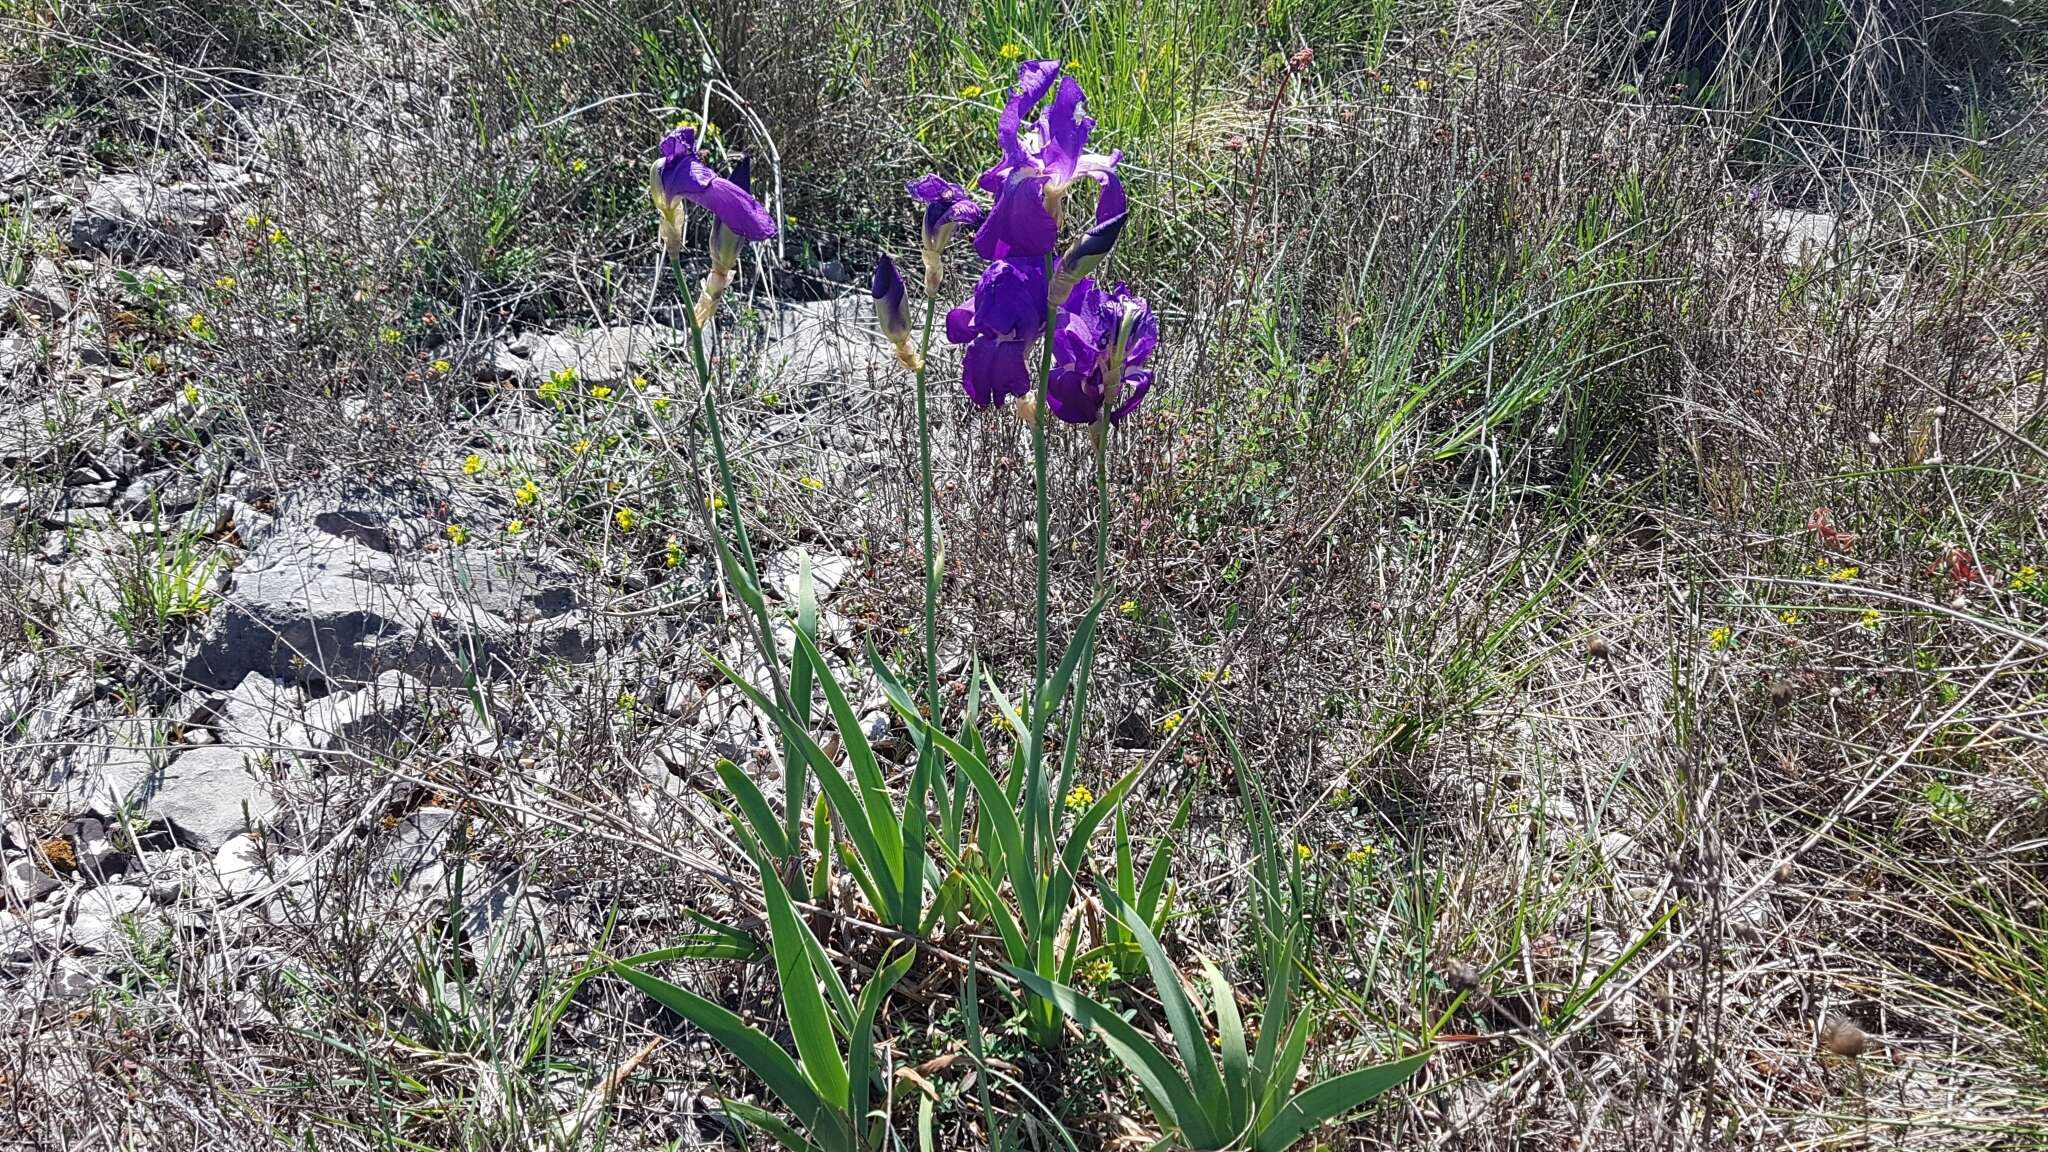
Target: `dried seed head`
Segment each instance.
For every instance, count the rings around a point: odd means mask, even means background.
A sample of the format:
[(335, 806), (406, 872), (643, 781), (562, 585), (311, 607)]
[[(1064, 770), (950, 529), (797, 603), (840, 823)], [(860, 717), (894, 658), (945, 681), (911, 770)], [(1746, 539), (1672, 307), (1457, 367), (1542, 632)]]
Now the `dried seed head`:
[(1774, 707), (1781, 709), (1787, 706), (1792, 700), (1795, 691), (1790, 681), (1782, 678), (1773, 681), (1770, 687), (1770, 696)]
[(1445, 966), (1444, 975), (1451, 988), (1455, 990), (1468, 990), (1476, 988), (1481, 984), (1481, 974), (1477, 967), (1465, 960), (1453, 960)]
[(1589, 658), (1597, 660), (1607, 660), (1612, 658), (1612, 648), (1608, 641), (1603, 637), (1596, 635), (1587, 641), (1587, 651)]
[(1867, 1034), (1854, 1022), (1839, 1016), (1830, 1016), (1823, 1022), (1820, 1033), (1820, 1043), (1825, 1050), (1837, 1056), (1853, 1058), (1864, 1054), (1869, 1048), (1870, 1040)]

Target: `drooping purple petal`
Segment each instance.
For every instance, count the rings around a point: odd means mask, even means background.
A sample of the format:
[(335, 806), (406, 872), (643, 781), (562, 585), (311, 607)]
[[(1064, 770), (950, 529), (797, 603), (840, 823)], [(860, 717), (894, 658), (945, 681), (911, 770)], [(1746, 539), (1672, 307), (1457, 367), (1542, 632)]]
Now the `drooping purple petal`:
[(776, 230), (775, 221), (745, 187), (721, 176), (697, 158), (695, 129), (683, 128), (669, 133), (661, 143), (662, 158), (658, 166), (659, 183), (666, 197), (687, 199), (710, 211), (722, 224), (746, 240), (761, 241), (772, 237)]
[(727, 228), (749, 241), (763, 241), (773, 237), (777, 230), (774, 219), (753, 196), (733, 182), (717, 175), (704, 165), (692, 165), (708, 177), (700, 191), (683, 194), (710, 212)]
[(975, 313), (972, 300), (948, 311), (945, 322), (947, 342), (954, 344), (965, 344), (974, 339), (977, 331)]
[(1002, 340), (985, 335), (976, 338), (969, 344), (963, 358), (963, 387), (977, 407), (985, 408), (1009, 398), (1027, 395), (1032, 387), (1025, 359), (1027, 344), (1019, 341)]
[(985, 270), (974, 292), (974, 329), (977, 333), (1022, 341), (1033, 340), (1043, 332), (1047, 317), (1046, 286), (1043, 270), (1030, 264), (1012, 261), (996, 261)]
[(1111, 414), (1110, 419), (1112, 423), (1120, 422), (1138, 407), (1149, 391), (1153, 378), (1153, 372), (1141, 369), (1127, 373), (1124, 380), (1125, 394), (1118, 406)]
[(1096, 180), (1101, 187), (1096, 210), (1096, 220), (1098, 225), (1110, 219), (1127, 214), (1127, 199), (1123, 185), (1113, 166), (1121, 159), (1121, 150), (1106, 157), (1091, 153), (1083, 158), (1076, 174)]
[(1091, 386), (1089, 375), (1081, 371), (1056, 369), (1048, 379), (1047, 400), (1052, 414), (1064, 423), (1077, 424), (1092, 424), (1100, 411), (1101, 398), (1100, 390)]
[(1057, 240), (1058, 225), (1044, 204), (1044, 191), (1048, 178), (1042, 173), (1026, 167), (1013, 169), (998, 195), (993, 209), (983, 221), (975, 236), (975, 249), (984, 259), (1042, 258), (1051, 252)]

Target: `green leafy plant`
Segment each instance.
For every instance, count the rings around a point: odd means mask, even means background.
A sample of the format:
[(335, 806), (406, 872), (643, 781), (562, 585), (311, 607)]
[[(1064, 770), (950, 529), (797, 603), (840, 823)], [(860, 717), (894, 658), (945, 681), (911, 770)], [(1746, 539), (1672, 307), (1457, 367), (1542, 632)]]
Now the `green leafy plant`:
[(1292, 961), (1268, 973), (1266, 1000), (1256, 1040), (1250, 1041), (1230, 980), (1212, 963), (1203, 963), (1220, 1051), (1210, 1048), (1205, 1020), (1181, 985), (1179, 976), (1142, 917), (1113, 890), (1105, 889), (1102, 897), (1142, 950), (1174, 1040), (1181, 1067), (1115, 1010), (1066, 985), (1014, 966), (1011, 975), (1081, 1024), (1092, 1028), (1135, 1078), (1161, 1127), (1195, 1152), (1222, 1150), (1283, 1152), (1319, 1125), (1358, 1109), (1412, 1076), (1429, 1059), (1426, 1052), (1326, 1078), (1299, 1092), (1290, 1094), (1314, 1027), (1313, 1014), (1305, 1010), (1288, 1022), (1295, 985)]
[[(611, 971), (701, 1029), (740, 1060), (795, 1117), (794, 1125), (758, 1106), (726, 1098), (722, 1105), (729, 1114), (770, 1134), (782, 1147), (800, 1152), (868, 1152), (886, 1147), (890, 1136), (886, 1108), (874, 1109), (874, 1090), (887, 1084), (874, 1065), (874, 1029), (883, 999), (910, 969), (914, 952), (884, 961), (855, 1001), (816, 937), (799, 916), (770, 859), (750, 839), (748, 846), (755, 854), (770, 926), (770, 947), (797, 1056), (793, 1058), (769, 1036), (723, 1006), (642, 970), (646, 957), (611, 964)], [(747, 831), (736, 818), (735, 826), (746, 839)]]
[[(955, 872), (969, 888), (976, 911), (995, 926), (1009, 963), (1051, 980), (1071, 981), (1082, 952), (1079, 934), (1064, 929), (1092, 836), (1136, 785), (1140, 769), (1134, 769), (1072, 815), (1061, 800), (1066, 792), (1053, 786), (1043, 754), (1043, 724), (1092, 657), (1100, 600), (1081, 619), (1075, 638), (1026, 719), (986, 676), (985, 684), (1013, 734), (1014, 749), (1006, 778), (999, 779), (989, 766), (988, 750), (971, 724), (956, 739), (923, 716), (907, 689), (871, 651), (870, 662), (897, 712), (924, 740), (936, 745), (977, 796), (979, 835), (976, 854), (955, 856)], [(1057, 1040), (1060, 1019), (1053, 1003), (1035, 995), (1026, 1002), (1027, 1027), (1041, 1044)], [(1070, 779), (1073, 751), (1083, 739), (1084, 704), (1079, 689), (1069, 714), (1061, 784)], [(1004, 880), (1015, 909), (1004, 897)]]

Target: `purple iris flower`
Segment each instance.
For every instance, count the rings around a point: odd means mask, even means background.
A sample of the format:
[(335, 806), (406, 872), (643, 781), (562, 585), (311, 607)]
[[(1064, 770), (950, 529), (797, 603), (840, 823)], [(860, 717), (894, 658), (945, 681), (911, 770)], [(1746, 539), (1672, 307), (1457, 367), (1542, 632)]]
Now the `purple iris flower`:
[(1157, 322), (1144, 298), (1133, 295), (1123, 283), (1104, 291), (1091, 279), (1081, 279), (1059, 309), (1053, 345), (1054, 368), (1046, 391), (1053, 415), (1070, 424), (1096, 423), (1107, 406), (1109, 422), (1120, 422), (1141, 403), (1154, 376), (1146, 366), (1157, 344)]
[(652, 195), (663, 216), (663, 241), (668, 242), (673, 225), (676, 246), (680, 246), (680, 201), (690, 201), (709, 211), (723, 226), (747, 241), (763, 241), (774, 236), (777, 229), (772, 217), (745, 187), (719, 175), (697, 158), (695, 129), (682, 128), (668, 134), (661, 143), (662, 158), (655, 164)]
[[(976, 250), (986, 259), (1041, 258), (1051, 253), (1057, 241), (1060, 207), (1069, 185), (1082, 178), (1092, 179), (1103, 187), (1097, 210), (1098, 223), (1125, 213), (1126, 197), (1115, 169), (1121, 152), (1104, 155), (1086, 151), (1095, 120), (1085, 113), (1086, 94), (1072, 77), (1062, 75), (1059, 60), (1036, 60), (1023, 62), (998, 125), (1004, 158), (981, 175), (979, 187), (996, 197), (996, 203), (976, 234)], [(1026, 119), (1053, 90), (1057, 81), (1057, 90), (1043, 114), (1028, 123)]]
[(986, 408), (1011, 397), (1025, 397), (1032, 389), (1026, 361), (1027, 350), (1044, 332), (1047, 314), (1046, 278), (1043, 268), (1026, 261), (995, 261), (984, 271), (969, 302), (950, 311), (945, 319), (948, 342), (967, 345), (963, 360), (963, 386), (976, 407)]
[(943, 278), (943, 249), (957, 225), (979, 225), (988, 211), (970, 196), (964, 188), (935, 174), (929, 174), (908, 184), (909, 195), (925, 204), (922, 233), (926, 292), (936, 292)]

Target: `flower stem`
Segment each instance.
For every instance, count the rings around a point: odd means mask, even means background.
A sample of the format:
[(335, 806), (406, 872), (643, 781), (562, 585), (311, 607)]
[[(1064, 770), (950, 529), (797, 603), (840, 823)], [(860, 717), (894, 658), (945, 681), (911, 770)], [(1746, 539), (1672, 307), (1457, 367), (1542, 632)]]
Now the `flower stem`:
[[(679, 261), (673, 270), (680, 300), (685, 301), (684, 312), (688, 325), (692, 358), (700, 386), (704, 418), (718, 471), (726, 510), (730, 518), (740, 572), (727, 572), (727, 578), (735, 583), (745, 580), (753, 593), (742, 597), (753, 609), (756, 640), (770, 678), (772, 690), (778, 705), (787, 711), (791, 710), (773, 630), (761, 588), (759, 569), (741, 513), (733, 474), (722, 433), (714, 383), (704, 345), (702, 327), (689, 300), (686, 278)], [(785, 740), (785, 773), (804, 771), (799, 751)], [(717, 532), (716, 509), (709, 509), (712, 532)]]
[(1108, 533), (1110, 518), (1107, 441), (1109, 432), (1108, 407), (1105, 402), (1103, 413), (1094, 427), (1095, 476), (1098, 493), (1096, 524), (1095, 572), (1094, 595), (1099, 599), (1105, 595), (1108, 553)]
[[(1052, 303), (1048, 297), (1047, 319), (1041, 337), (1040, 365), (1037, 376), (1032, 427), (1036, 505), (1035, 663), (1028, 731), (1027, 760), (1034, 804), (1029, 827), (1045, 830), (1045, 851), (1051, 852), (1052, 807), (1059, 798), (1048, 796), (1043, 761), (1043, 735), (1054, 703), (1043, 699), (1047, 681), (1049, 614), (1049, 552), (1050, 518), (1048, 476), (1048, 391), (1052, 360)], [(1046, 281), (1049, 287), (1055, 268), (1055, 257), (1046, 257)], [(1034, 837), (1027, 833), (1027, 854), (1032, 854), (1028, 844)]]
[(915, 401), (921, 475), (923, 530), (923, 554), (925, 562), (924, 601), (924, 651), (927, 675), (926, 694), (933, 723), (939, 720), (939, 669), (937, 649), (937, 614), (941, 577), (941, 559), (937, 550), (935, 523), (935, 499), (929, 425), (927, 377), (930, 349), (936, 311), (936, 296), (928, 296), (923, 327), (918, 370), (915, 374)]

